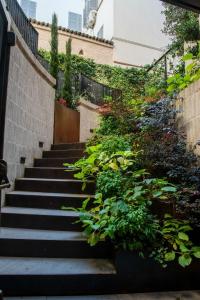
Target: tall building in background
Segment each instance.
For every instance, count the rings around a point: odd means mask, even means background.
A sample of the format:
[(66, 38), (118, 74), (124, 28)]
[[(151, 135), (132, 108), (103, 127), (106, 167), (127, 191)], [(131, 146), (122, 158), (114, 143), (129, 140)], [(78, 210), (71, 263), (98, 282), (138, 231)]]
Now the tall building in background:
[(98, 0), (85, 0), (85, 5), (83, 13), (83, 27), (86, 28), (87, 26), (87, 24), (90, 12), (93, 10), (97, 10), (98, 6)]
[(82, 32), (82, 15), (72, 12), (69, 12), (68, 17), (68, 28), (75, 31)]
[(27, 0), (21, 0), (21, 6), (24, 12), (28, 18), (36, 19), (36, 9), (37, 5), (35, 1)]

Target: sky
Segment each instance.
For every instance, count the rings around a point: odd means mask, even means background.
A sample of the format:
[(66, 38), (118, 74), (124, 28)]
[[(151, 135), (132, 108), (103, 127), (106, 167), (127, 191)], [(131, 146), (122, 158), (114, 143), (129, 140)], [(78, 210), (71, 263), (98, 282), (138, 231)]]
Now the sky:
[(68, 23), (68, 11), (70, 11), (82, 14), (84, 5), (84, 0), (33, 0), (37, 2), (37, 20), (51, 23), (51, 20), (53, 12), (56, 12), (58, 16), (58, 22), (60, 26), (67, 27)]

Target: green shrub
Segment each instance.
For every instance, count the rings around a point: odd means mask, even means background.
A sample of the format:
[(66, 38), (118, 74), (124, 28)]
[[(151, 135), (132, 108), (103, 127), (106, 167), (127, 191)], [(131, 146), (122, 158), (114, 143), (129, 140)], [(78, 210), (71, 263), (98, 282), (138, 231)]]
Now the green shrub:
[(51, 34), (51, 49), (50, 54), (48, 57), (50, 61), (50, 74), (57, 79), (59, 67), (58, 60), (58, 24), (57, 15), (54, 13), (52, 17)]

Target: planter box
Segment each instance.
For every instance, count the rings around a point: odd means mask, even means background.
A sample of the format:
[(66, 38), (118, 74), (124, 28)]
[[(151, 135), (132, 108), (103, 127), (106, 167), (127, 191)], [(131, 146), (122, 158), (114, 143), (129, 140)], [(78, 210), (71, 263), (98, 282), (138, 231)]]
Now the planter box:
[(175, 263), (169, 263), (168, 267), (164, 268), (160, 265), (150, 258), (144, 259), (139, 256), (136, 252), (125, 251), (121, 251), (116, 253), (115, 257), (115, 261), (118, 277), (119, 275), (119, 282), (124, 291), (129, 292), (144, 292), (186, 290), (194, 290), (199, 289), (200, 285), (199, 283), (200, 273), (200, 260), (194, 260), (190, 267), (184, 268)]

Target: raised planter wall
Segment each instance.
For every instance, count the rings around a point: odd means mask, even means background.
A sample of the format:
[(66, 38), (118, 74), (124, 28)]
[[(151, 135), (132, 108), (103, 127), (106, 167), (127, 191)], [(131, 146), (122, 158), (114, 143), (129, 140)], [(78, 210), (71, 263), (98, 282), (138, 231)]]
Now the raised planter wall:
[[(8, 176), (11, 183), (13, 185), (15, 178), (23, 176), (25, 166), (32, 166), (34, 158), (40, 158), (43, 150), (49, 150), (53, 140), (54, 109), (55, 89), (54, 90), (55, 81), (41, 65), (25, 43), (12, 20), (11, 21), (11, 30), (15, 32), (17, 40), (16, 44), (17, 45), (11, 48), (7, 97), (4, 146), (4, 158), (8, 163)], [(25, 164), (21, 164), (20, 161), (21, 156), (26, 158)], [(39, 148), (39, 142), (44, 142), (44, 148)]]
[(79, 142), (80, 128), (80, 113), (64, 106), (56, 102), (55, 105), (55, 115), (54, 136), (54, 142), (55, 144), (75, 142)]
[(79, 106), (80, 116), (80, 142), (86, 142), (92, 136), (93, 132), (96, 128), (98, 128), (100, 121), (100, 116), (98, 112), (98, 110), (99, 106), (95, 105), (90, 102), (83, 99), (81, 99), (80, 102)]
[(197, 144), (200, 143), (200, 80), (191, 85), (180, 93), (177, 102), (177, 107), (179, 111), (178, 116), (178, 121), (179, 125), (184, 131), (187, 137), (187, 143), (190, 148), (194, 148), (196, 144), (196, 149), (195, 150), (196, 154), (200, 155), (200, 145), (198, 146)]

